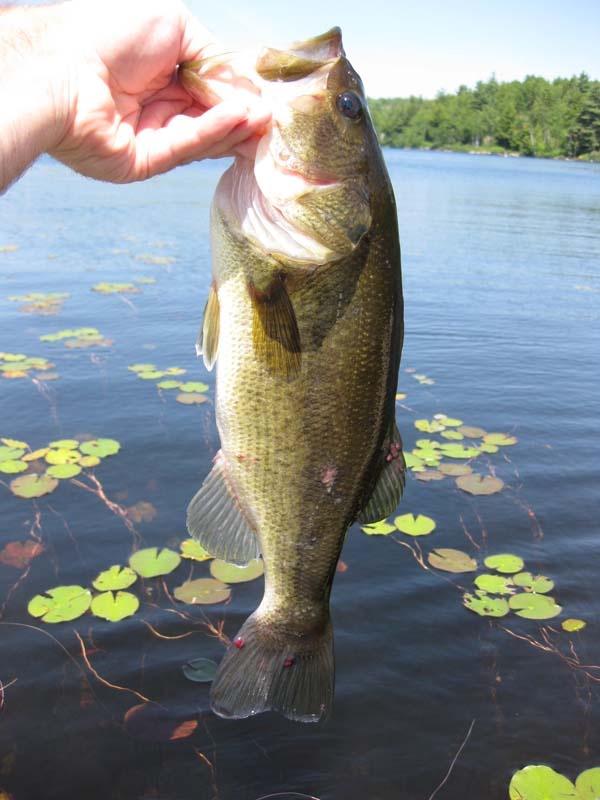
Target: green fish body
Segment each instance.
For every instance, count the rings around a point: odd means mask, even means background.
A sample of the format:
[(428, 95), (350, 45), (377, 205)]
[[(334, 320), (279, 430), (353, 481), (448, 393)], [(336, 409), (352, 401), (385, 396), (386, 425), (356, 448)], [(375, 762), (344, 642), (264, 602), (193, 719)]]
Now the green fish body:
[(239, 157), (221, 179), (212, 208), (213, 285), (205, 313), (199, 347), (209, 368), (217, 361), (217, 422), (222, 444), (213, 469), (188, 509), (188, 529), (212, 555), (242, 564), (262, 553), (265, 569), (265, 596), (226, 652), (212, 687), (211, 703), (220, 716), (239, 718), (273, 709), (295, 720), (318, 721), (330, 711), (335, 673), (328, 597), (347, 528), (355, 521), (372, 522), (388, 516), (399, 502), (404, 482), (404, 462), (394, 412), (403, 331), (400, 256), (396, 211), (392, 189), (368, 112), (362, 84), (343, 53), (338, 28), (325, 35), (283, 51), (266, 51), (256, 64), (263, 95), (273, 100), (273, 125), (260, 143), (255, 163)]

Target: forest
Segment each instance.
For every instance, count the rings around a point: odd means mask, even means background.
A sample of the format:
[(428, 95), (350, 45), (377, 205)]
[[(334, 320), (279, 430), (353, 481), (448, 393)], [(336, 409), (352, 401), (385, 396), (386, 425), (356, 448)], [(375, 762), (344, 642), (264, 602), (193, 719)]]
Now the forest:
[(550, 82), (542, 77), (528, 76), (522, 81), (498, 82), (494, 76), (472, 88), (463, 85), (454, 93), (440, 92), (434, 100), (420, 97), (369, 99), (369, 108), (382, 145), (392, 147), (457, 150), (471, 152), (505, 153), (552, 158), (575, 158), (600, 162), (600, 81), (591, 80), (586, 73), (568, 78), (558, 78)]

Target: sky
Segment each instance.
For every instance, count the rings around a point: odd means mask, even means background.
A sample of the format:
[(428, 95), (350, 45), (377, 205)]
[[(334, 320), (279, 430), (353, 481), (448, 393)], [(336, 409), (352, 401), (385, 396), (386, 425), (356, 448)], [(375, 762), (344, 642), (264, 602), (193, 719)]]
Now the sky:
[(494, 73), (498, 81), (520, 80), (530, 73), (550, 80), (586, 72), (591, 78), (600, 80), (600, 0), (421, 0), (202, 0), (186, 0), (188, 6), (229, 48), (254, 49), (263, 44), (279, 46), (321, 33), (336, 25), (341, 26), (346, 54), (362, 78), (370, 97), (436, 96), (439, 91), (454, 92), (462, 84), (472, 87), (480, 80), (488, 80)]

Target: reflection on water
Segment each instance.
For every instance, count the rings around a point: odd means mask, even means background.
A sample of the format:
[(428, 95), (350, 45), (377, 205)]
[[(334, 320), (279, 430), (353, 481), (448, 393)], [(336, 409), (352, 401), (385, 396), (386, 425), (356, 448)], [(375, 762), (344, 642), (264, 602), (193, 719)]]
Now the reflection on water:
[[(0, 435), (40, 448), (57, 439), (115, 438), (122, 449), (93, 470), (97, 483), (82, 475), (39, 500), (24, 500), (9, 493), (10, 474), (1, 474), (0, 552), (11, 543), (39, 542), (44, 551), (21, 563), (15, 546), (0, 566), (0, 786), (17, 800), (60, 797), (260, 800), (388, 800), (439, 797), (504, 799), (512, 772), (529, 763), (547, 763), (570, 777), (599, 762), (598, 725), (597, 489), (600, 448), (597, 440), (600, 260), (600, 188), (597, 165), (393, 151), (386, 154), (398, 201), (402, 237), (407, 330), (397, 414), (407, 451), (420, 439), (446, 439), (414, 428), (414, 421), (444, 414), (490, 431), (514, 434), (519, 443), (483, 457), (506, 486), (496, 494), (481, 497), (458, 490), (454, 477), (424, 482), (411, 471), (401, 513), (425, 514), (437, 524), (431, 536), (366, 536), (356, 527), (349, 532), (331, 598), (336, 637), (337, 685), (333, 717), (323, 725), (301, 726), (270, 714), (232, 723), (209, 713), (208, 684), (187, 680), (181, 667), (196, 658), (219, 661), (225, 637), (233, 635), (262, 596), (261, 580), (235, 585), (229, 603), (193, 607), (173, 600), (174, 589), (189, 577), (208, 577), (208, 563), (186, 561), (168, 576), (145, 579), (132, 588), (141, 601), (140, 612), (116, 624), (88, 616), (52, 626), (27, 615), (28, 600), (51, 587), (76, 584), (89, 588), (100, 571), (127, 562), (134, 545), (178, 548), (185, 535), (184, 510), (218, 447), (213, 408), (214, 378), (194, 356), (194, 340), (209, 286), (208, 205), (223, 164), (195, 164), (141, 186), (113, 187), (80, 179), (46, 159), (2, 199), (0, 247), (0, 276), (1, 352), (48, 359), (57, 378), (0, 378), (3, 416)], [(462, 596), (478, 573), (453, 575), (433, 568), (427, 558), (434, 547), (462, 550), (479, 563), (492, 553), (516, 553), (533, 575), (549, 575), (562, 615), (545, 622), (510, 616), (490, 621), (463, 608)], [(208, 402), (187, 406), (151, 380), (140, 380), (128, 366), (145, 363), (186, 369), (183, 379), (208, 383)], [(68, 293), (55, 316), (28, 312), (6, 298), (33, 293)], [(93, 327), (113, 345), (71, 348), (40, 336)], [(99, 295), (91, 286), (127, 282), (142, 289), (134, 294)], [(586, 620), (584, 630), (566, 634), (559, 623), (568, 617)]]

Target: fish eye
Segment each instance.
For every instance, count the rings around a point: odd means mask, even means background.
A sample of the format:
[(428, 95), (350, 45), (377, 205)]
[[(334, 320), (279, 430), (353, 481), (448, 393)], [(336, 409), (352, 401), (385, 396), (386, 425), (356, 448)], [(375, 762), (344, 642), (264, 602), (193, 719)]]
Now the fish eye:
[(363, 104), (361, 99), (357, 93), (353, 91), (345, 91), (338, 96), (336, 102), (338, 110), (346, 117), (352, 120), (358, 120), (362, 116), (363, 110)]

